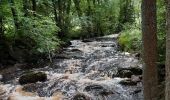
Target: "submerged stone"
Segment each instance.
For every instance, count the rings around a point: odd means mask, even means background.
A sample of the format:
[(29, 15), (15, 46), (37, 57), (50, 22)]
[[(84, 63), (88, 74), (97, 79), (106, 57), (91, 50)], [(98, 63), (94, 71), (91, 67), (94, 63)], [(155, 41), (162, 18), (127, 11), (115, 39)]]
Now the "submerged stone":
[(37, 73), (32, 72), (27, 74), (26, 74), (22, 76), (19, 78), (19, 82), (21, 85), (29, 83), (34, 83), (39, 82), (37, 81), (43, 82), (47, 80), (47, 75), (45, 73), (41, 72), (37, 72)]

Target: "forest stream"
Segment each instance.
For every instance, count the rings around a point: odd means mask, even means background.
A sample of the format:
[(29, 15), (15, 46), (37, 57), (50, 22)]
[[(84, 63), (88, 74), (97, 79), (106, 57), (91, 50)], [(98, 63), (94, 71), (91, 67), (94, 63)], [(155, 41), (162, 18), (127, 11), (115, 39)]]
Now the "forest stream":
[(138, 57), (133, 54), (128, 53), (119, 51), (117, 40), (118, 34), (113, 34), (115, 35), (110, 35), (91, 39), (81, 40), (74, 40), (70, 42), (73, 44), (68, 47), (63, 49), (62, 53), (59, 54), (52, 58), (53, 62), (50, 66), (48, 66), (41, 68), (30, 69), (35, 72), (44, 72), (47, 76), (47, 80), (43, 82), (32, 83), (23, 85), (18, 84), (19, 79), (26, 71), (16, 67), (10, 70), (8, 69), (9, 72), (1, 71), (2, 77), (1, 87), (0, 94), (1, 100), (6, 100), (8, 97), (8, 100), (143, 100), (141, 76), (142, 70), (142, 65)]

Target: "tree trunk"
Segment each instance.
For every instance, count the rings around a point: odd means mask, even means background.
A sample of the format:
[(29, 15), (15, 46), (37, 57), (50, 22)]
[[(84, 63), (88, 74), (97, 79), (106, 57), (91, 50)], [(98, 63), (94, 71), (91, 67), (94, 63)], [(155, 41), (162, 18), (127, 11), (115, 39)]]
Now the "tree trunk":
[(3, 31), (3, 17), (4, 16), (0, 15), (0, 40), (1, 38), (2, 37), (4, 32)]
[(57, 11), (56, 2), (55, 0), (52, 0), (53, 8), (54, 14), (54, 18), (56, 26), (59, 27), (58, 24), (58, 17), (57, 13), (56, 9)]
[[(80, 6), (80, 4), (81, 0), (73, 0), (77, 13), (79, 18), (82, 29), (83, 29), (85, 25), (81, 19), (82, 19), (82, 12)], [(83, 32), (82, 31), (82, 33), (83, 33)]]
[(69, 31), (70, 21), (70, 17), (69, 19), (71, 5), (71, 0), (67, 0), (66, 5), (67, 5), (66, 10), (66, 16), (64, 25), (65, 27), (65, 33), (68, 33)]
[(64, 37), (64, 32), (63, 29), (64, 31), (63, 27), (63, 23), (62, 25), (63, 19), (63, 12), (62, 5), (63, 7), (62, 3), (63, 1), (62, 0), (58, 0), (58, 27), (60, 28), (60, 32), (58, 34), (59, 37), (62, 38)]
[(33, 15), (36, 16), (36, 8), (37, 4), (36, 6), (36, 0), (32, 0), (32, 5)]
[(143, 76), (144, 94), (144, 100), (157, 100), (158, 92), (157, 87), (158, 83), (157, 72), (157, 63), (156, 65), (157, 59), (157, 39), (156, 32), (157, 34), (156, 19), (156, 0), (142, 0), (142, 27), (143, 45), (144, 48), (143, 53), (144, 53), (143, 57), (144, 61)]
[(165, 88), (166, 86), (165, 91), (165, 100), (170, 100), (170, 0), (166, 0), (167, 4), (166, 2), (167, 6), (167, 12), (166, 10), (167, 14), (167, 20), (166, 18), (167, 24), (167, 28), (166, 43), (166, 84)]
[(23, 0), (23, 5), (24, 15), (25, 17), (29, 16), (29, 10), (28, 12), (29, 8), (29, 1), (27, 0)]
[(13, 0), (10, 0), (10, 5), (12, 13), (15, 26), (15, 29), (16, 33), (19, 32), (20, 26), (18, 16), (17, 10), (15, 8), (15, 4)]
[(80, 0), (73, 0), (75, 5), (75, 7), (79, 17), (80, 19), (82, 16), (82, 12), (80, 6)]
[(3, 42), (4, 33), (3, 26), (3, 14), (2, 11), (3, 13), (2, 8), (2, 4), (1, 3), (3, 2), (0, 2), (0, 42)]

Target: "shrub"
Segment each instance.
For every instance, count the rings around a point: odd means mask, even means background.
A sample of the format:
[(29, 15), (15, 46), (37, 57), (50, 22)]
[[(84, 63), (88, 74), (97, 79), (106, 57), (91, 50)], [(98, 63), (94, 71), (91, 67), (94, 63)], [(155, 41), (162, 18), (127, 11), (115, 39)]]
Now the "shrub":
[(119, 37), (118, 42), (120, 46), (121, 50), (126, 51), (140, 51), (141, 45), (142, 44), (141, 33), (140, 29), (135, 28), (131, 27), (133, 28), (127, 29), (121, 32)]

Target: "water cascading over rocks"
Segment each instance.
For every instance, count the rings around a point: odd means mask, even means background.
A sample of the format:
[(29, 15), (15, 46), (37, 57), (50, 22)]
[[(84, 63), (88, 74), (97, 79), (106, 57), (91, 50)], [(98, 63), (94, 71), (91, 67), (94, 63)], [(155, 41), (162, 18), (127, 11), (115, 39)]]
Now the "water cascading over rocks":
[[(14, 74), (11, 79), (3, 83), (4, 87), (12, 87), (8, 89), (11, 100), (20, 100), (34, 99), (56, 100), (60, 99), (67, 100), (122, 100), (142, 100), (142, 94), (141, 76), (142, 72), (141, 65), (138, 59), (134, 56), (128, 53), (119, 51), (117, 45), (117, 39), (118, 35), (117, 34), (111, 35), (103, 37), (96, 38), (85, 40), (87, 41), (75, 40), (71, 41), (72, 45), (64, 49), (62, 53), (56, 55), (53, 59), (53, 63), (49, 66), (41, 68), (35, 68), (30, 71), (37, 72), (44, 72), (47, 76), (47, 80), (43, 82), (30, 83), (23, 85), (19, 85), (18, 80), (20, 77), (24, 75), (25, 71), (18, 68), (14, 68), (18, 71), (14, 71), (13, 73), (17, 72), (17, 74)], [(129, 86), (128, 84), (134, 84)]]

